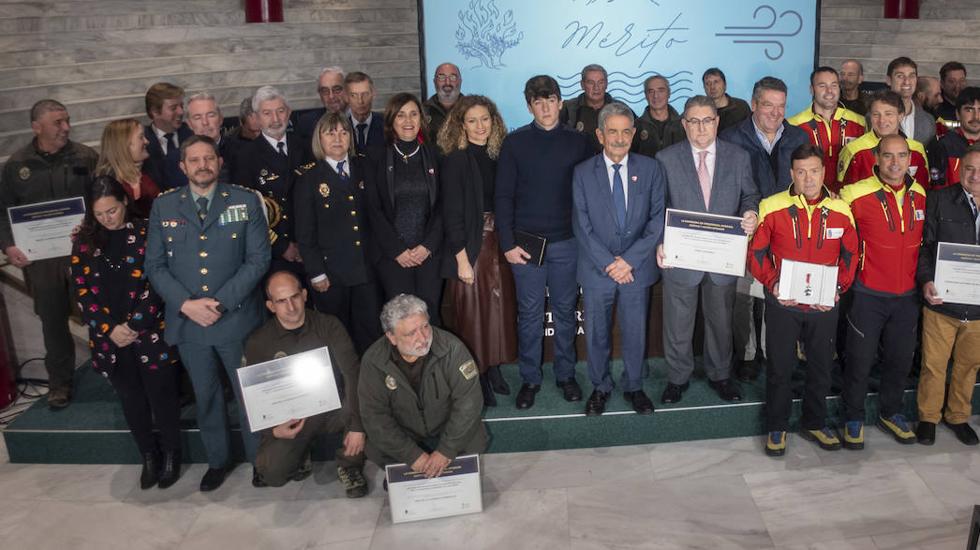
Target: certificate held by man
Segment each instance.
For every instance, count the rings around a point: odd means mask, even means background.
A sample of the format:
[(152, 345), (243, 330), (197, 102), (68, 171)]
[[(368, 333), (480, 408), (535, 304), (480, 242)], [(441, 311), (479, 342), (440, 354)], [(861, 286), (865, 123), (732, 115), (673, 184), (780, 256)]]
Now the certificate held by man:
[(82, 222), (85, 212), (85, 205), (82, 196), (65, 199), (55, 200), (7, 208), (15, 245), (32, 261), (66, 256), (70, 255), (72, 247), (71, 236), (75, 228)]
[(969, 305), (980, 305), (980, 246), (939, 242), (937, 248), (937, 258), (934, 281), (938, 296), (945, 302)]
[(242, 392), (242, 398), (252, 432), (276, 426), (293, 419), (299, 419), (341, 408), (341, 402), (328, 349), (323, 347), (314, 350), (278, 358), (265, 362), (240, 368), (237, 372)]
[(748, 238), (741, 226), (743, 218), (672, 209), (667, 209), (663, 244), (664, 262), (666, 266), (740, 277), (744, 275)]
[(479, 455), (472, 454), (458, 457), (450, 462), (439, 477), (427, 478), (423, 473), (411, 471), (411, 465), (399, 464), (386, 466), (386, 477), (388, 484), (388, 493), (393, 523), (399, 523), (482, 512), (482, 485), (480, 475)]

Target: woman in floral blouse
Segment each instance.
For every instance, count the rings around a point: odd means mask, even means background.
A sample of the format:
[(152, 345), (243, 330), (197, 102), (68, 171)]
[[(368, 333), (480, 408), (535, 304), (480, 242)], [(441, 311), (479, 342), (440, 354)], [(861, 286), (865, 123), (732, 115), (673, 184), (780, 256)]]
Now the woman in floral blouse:
[[(143, 467), (140, 483), (142, 490), (157, 485), (164, 489), (176, 482), (180, 473), (180, 445), (179, 410), (176, 371), (173, 365), (177, 355), (163, 339), (164, 320), (162, 300), (153, 290), (143, 271), (147, 222), (131, 215), (129, 197), (120, 183), (110, 176), (98, 176), (87, 193), (87, 212), (74, 241), (71, 260), (72, 282), (83, 320), (89, 329), (92, 365), (108, 379), (121, 399), (125, 417), (143, 458)], [(159, 445), (153, 433), (154, 426), (159, 432)]]

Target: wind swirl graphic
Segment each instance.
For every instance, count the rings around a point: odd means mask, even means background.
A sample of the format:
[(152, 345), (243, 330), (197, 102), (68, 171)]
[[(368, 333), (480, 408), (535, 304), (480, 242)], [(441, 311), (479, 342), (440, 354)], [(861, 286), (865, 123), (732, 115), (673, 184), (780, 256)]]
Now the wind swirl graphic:
[[(607, 93), (617, 100), (624, 102), (639, 114), (646, 108), (647, 104), (644, 92), (644, 81), (649, 77), (659, 75), (667, 79), (670, 89), (670, 103), (679, 111), (689, 97), (702, 93), (700, 86), (696, 82), (691, 71), (684, 70), (669, 74), (663, 74), (652, 70), (634, 75), (619, 71), (609, 72), (607, 76)], [(577, 72), (566, 76), (556, 76), (563, 98), (568, 99), (577, 97), (582, 93), (581, 82), (581, 73)]]

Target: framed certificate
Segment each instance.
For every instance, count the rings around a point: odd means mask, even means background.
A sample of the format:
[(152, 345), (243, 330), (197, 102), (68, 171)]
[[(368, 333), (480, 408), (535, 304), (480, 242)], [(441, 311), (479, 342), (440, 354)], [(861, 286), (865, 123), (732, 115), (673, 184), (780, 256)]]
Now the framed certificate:
[(665, 257), (664, 263), (671, 267), (742, 277), (745, 271), (748, 237), (741, 227), (742, 217), (727, 216), (671, 209), (667, 209), (663, 244)]
[(934, 281), (939, 297), (945, 302), (972, 305), (980, 305), (980, 246), (940, 242), (938, 246)]
[(386, 466), (386, 477), (388, 484), (388, 494), (393, 524), (482, 512), (482, 485), (480, 475), (479, 455), (464, 455), (452, 460), (441, 476), (434, 478), (427, 478), (422, 474), (412, 471), (410, 466), (405, 464), (390, 465)]
[(71, 254), (72, 245), (71, 236), (76, 226), (81, 225), (85, 212), (85, 204), (82, 196), (7, 208), (15, 245), (32, 261), (67, 256)]
[(784, 259), (781, 263), (780, 276), (778, 285), (779, 299), (786, 300), (794, 300), (800, 304), (833, 307), (836, 301), (838, 266), (828, 266)]
[(341, 404), (328, 347), (316, 349), (237, 369), (243, 402), (252, 432), (276, 426), (292, 419), (300, 419), (341, 408)]

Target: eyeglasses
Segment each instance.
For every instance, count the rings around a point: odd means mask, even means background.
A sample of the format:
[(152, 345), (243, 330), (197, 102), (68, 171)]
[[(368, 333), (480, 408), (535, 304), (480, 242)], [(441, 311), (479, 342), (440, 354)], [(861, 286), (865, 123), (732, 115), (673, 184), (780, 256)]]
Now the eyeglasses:
[(344, 86), (339, 86), (327, 87), (319, 87), (317, 92), (321, 95), (341, 95), (344, 91)]
[(690, 125), (695, 126), (700, 128), (703, 127), (709, 127), (715, 124), (718, 119), (715, 117), (707, 117), (702, 119), (691, 118), (683, 119)]
[(453, 74), (448, 75), (442, 74), (437, 74), (434, 79), (438, 82), (445, 82), (447, 81), (453, 83), (457, 82), (459, 79), (459, 75)]

